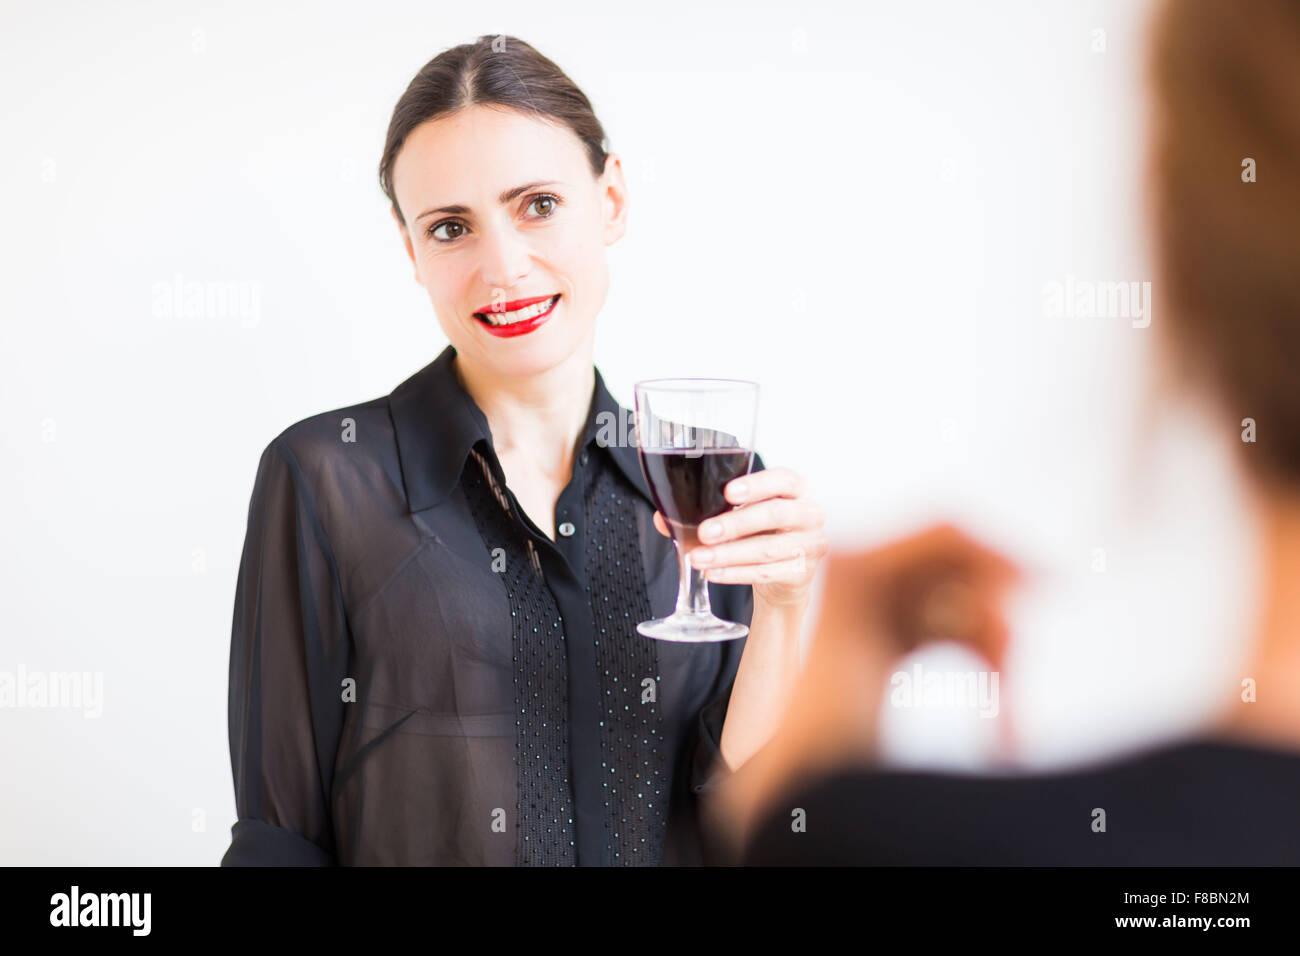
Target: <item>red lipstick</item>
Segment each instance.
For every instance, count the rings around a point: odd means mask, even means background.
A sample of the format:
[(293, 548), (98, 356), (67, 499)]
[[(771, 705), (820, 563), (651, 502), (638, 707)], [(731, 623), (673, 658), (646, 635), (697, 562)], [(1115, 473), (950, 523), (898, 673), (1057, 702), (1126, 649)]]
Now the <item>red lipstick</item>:
[(560, 301), (562, 295), (556, 294), (552, 296), (546, 296), (520, 300), (506, 304), (510, 308), (503, 308), (492, 313), (510, 311), (554, 299), (554, 303), (543, 312), (524, 320), (505, 325), (494, 325), (481, 313), (475, 313), (476, 319), (485, 330), (494, 336), (504, 338), (521, 336), (534, 331), (547, 321)]
[(518, 310), (537, 303), (549, 300), (554, 294), (505, 302), (499, 305), (491, 304), (477, 311), (476, 314), (482, 314), (506, 312)]

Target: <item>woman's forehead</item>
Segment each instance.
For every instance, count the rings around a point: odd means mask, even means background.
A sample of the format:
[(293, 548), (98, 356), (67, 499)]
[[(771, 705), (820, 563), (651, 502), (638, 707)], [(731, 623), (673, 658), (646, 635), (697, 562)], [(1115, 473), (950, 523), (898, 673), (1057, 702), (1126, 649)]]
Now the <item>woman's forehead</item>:
[(564, 126), (510, 110), (474, 106), (418, 125), (411, 131), (394, 164), (394, 187), (399, 194), (408, 193), (412, 205), (479, 205), (489, 200), (494, 206), (500, 193), (527, 182), (576, 182), (575, 173), (585, 168), (586, 158), (580, 140)]

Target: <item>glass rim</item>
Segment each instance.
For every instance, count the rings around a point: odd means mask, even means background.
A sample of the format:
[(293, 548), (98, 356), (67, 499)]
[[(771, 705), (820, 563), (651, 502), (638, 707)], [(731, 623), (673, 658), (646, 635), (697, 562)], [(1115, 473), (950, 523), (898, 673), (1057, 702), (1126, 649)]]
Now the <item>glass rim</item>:
[[(724, 391), (731, 390), (738, 391), (748, 389), (759, 390), (759, 383), (748, 380), (721, 378), (689, 377), (672, 377), (641, 380), (634, 383), (634, 390), (640, 391), (645, 389), (663, 391)], [(713, 386), (724, 386), (724, 388), (717, 388)]]

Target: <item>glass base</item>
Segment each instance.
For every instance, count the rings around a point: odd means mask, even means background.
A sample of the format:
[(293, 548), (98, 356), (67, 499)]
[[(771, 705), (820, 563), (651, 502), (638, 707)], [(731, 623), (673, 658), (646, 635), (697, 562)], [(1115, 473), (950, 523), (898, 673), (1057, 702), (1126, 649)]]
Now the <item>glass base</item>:
[(746, 625), (723, 620), (711, 614), (701, 615), (679, 612), (666, 617), (636, 624), (638, 633), (654, 639), (686, 643), (702, 643), (726, 641), (746, 637), (750, 629)]

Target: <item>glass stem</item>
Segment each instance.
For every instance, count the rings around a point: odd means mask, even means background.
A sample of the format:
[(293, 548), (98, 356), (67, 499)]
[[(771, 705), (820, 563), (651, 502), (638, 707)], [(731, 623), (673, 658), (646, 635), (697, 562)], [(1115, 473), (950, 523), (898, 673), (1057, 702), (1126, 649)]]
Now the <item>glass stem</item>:
[(689, 560), (689, 553), (680, 540), (674, 539), (679, 561), (679, 589), (675, 611), (676, 614), (687, 614), (699, 617), (712, 617), (707, 581), (702, 570), (693, 567)]

